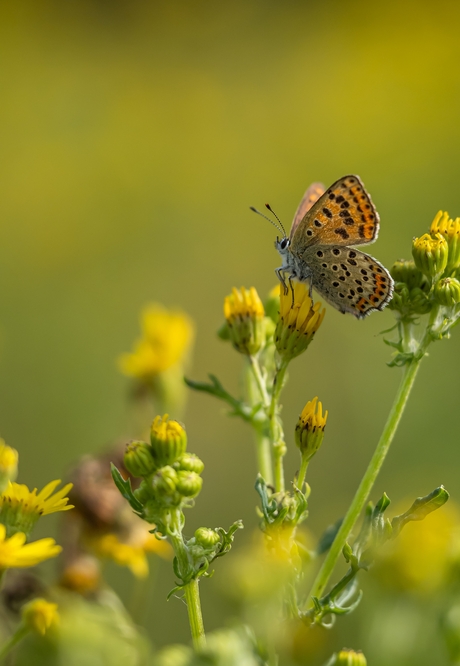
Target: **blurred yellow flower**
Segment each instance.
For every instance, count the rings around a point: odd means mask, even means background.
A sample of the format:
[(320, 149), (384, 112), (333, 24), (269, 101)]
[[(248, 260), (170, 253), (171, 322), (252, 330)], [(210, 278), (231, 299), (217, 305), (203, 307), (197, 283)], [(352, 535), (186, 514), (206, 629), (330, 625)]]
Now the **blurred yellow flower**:
[(59, 621), (58, 607), (56, 603), (51, 603), (42, 598), (36, 598), (24, 606), (22, 610), (22, 617), (24, 624), (32, 630), (42, 635), (43, 636), (51, 628), (58, 625)]
[(8, 538), (6, 536), (6, 529), (4, 525), (0, 523), (0, 571), (8, 568), (31, 567), (45, 560), (56, 556), (61, 552), (62, 548), (51, 538), (46, 538), (30, 543), (26, 544), (26, 534), (19, 532)]
[(166, 559), (170, 559), (172, 551), (170, 546), (166, 541), (157, 539), (154, 535), (149, 533), (145, 528), (132, 533), (128, 542), (124, 542), (114, 533), (110, 533), (102, 535), (94, 535), (88, 538), (88, 544), (91, 549), (98, 557), (110, 559), (119, 565), (128, 567), (137, 578), (144, 578), (148, 576), (149, 570), (146, 553), (154, 553)]
[[(380, 552), (376, 566), (373, 570), (387, 588), (399, 589), (421, 593), (430, 593), (437, 589), (446, 582), (452, 563), (457, 558), (460, 551), (460, 513), (458, 507), (451, 501), (440, 511), (435, 511), (420, 522), (411, 522), (407, 524), (395, 540), (388, 543)], [(399, 506), (404, 511), (407, 507), (407, 502)]]
[(3, 439), (0, 438), (0, 492), (3, 492), (9, 481), (14, 480), (17, 474), (18, 460), (18, 452), (14, 449), (6, 445)]
[(135, 343), (133, 352), (121, 355), (119, 359), (119, 366), (123, 374), (144, 380), (150, 379), (174, 366), (183, 360), (190, 348), (194, 338), (194, 326), (192, 320), (184, 313), (180, 311), (169, 310), (158, 304), (153, 303), (144, 308), (141, 317), (141, 323), (142, 337)]

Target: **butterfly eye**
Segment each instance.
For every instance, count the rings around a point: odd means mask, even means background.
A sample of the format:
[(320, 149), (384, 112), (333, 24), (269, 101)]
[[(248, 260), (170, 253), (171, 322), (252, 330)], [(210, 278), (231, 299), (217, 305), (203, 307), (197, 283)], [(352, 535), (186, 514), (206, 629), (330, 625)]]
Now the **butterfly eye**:
[(283, 238), (280, 243), (280, 249), (284, 250), (289, 244), (289, 239), (287, 238)]

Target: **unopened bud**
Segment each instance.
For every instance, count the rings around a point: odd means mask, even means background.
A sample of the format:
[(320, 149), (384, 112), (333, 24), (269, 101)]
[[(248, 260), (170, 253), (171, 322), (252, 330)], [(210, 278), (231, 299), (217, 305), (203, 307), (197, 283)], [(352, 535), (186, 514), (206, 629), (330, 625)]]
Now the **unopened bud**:
[(228, 327), (229, 336), (236, 350), (243, 354), (251, 356), (257, 354), (265, 342), (264, 327), (264, 308), (255, 288), (253, 286), (248, 290), (243, 287), (239, 290), (233, 287), (232, 293), (224, 299), (224, 313)]
[(134, 477), (146, 477), (155, 469), (156, 465), (152, 455), (151, 448), (146, 442), (138, 441), (132, 441), (127, 445), (123, 461), (126, 470)]
[(359, 651), (357, 652), (347, 649), (343, 649), (338, 653), (334, 655), (332, 659), (328, 664), (328, 666), (367, 666), (367, 661), (363, 653)]
[(177, 481), (176, 488), (178, 493), (184, 497), (192, 498), (197, 496), (201, 490), (203, 481), (201, 477), (197, 473), (193, 472), (185, 471), (179, 471), (177, 474)]
[(448, 307), (452, 307), (460, 302), (460, 281), (454, 278), (444, 278), (437, 282), (434, 289), (434, 295), (438, 303)]
[(428, 287), (428, 283), (424, 275), (416, 266), (414, 260), (398, 260), (393, 265), (390, 271), (393, 278), (396, 283), (400, 282), (405, 284), (410, 289), (416, 287), (423, 288), (426, 284)]
[(175, 470), (168, 465), (157, 470), (154, 474), (151, 481), (151, 487), (153, 496), (158, 500), (173, 496), (176, 491), (176, 485), (178, 480), (178, 476)]
[(152, 454), (157, 466), (163, 466), (172, 464), (185, 453), (187, 442), (187, 437), (184, 427), (178, 422), (174, 420), (169, 420), (168, 416), (166, 413), (163, 417), (157, 416), (152, 423), (150, 437)]
[(204, 548), (208, 549), (213, 547), (219, 543), (220, 537), (218, 533), (214, 530), (209, 528), (201, 527), (196, 530), (194, 535), (196, 542)]
[(448, 244), (446, 240), (439, 232), (433, 235), (425, 234), (419, 238), (415, 238), (413, 242), (412, 252), (415, 264), (419, 270), (429, 277), (435, 277), (441, 275), (446, 268), (448, 260)]
[(316, 397), (311, 401), (307, 402), (300, 416), (295, 429), (295, 441), (297, 446), (300, 450), (304, 460), (308, 460), (315, 454), (322, 444), (325, 426), (327, 421), (328, 412), (323, 413), (322, 403)]
[(204, 468), (204, 464), (200, 458), (194, 454), (187, 452), (179, 458), (174, 465), (175, 468), (179, 470), (190, 471), (198, 473), (196, 474), (201, 474)]

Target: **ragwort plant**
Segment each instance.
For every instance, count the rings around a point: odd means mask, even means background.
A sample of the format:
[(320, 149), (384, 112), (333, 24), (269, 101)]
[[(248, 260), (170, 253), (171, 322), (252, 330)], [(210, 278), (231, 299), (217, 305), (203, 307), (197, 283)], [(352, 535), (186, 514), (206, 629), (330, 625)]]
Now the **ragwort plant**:
[[(397, 537), (408, 522), (422, 520), (445, 503), (450, 496), (442, 486), (415, 500), (405, 512), (390, 519), (386, 516), (390, 501), (385, 493), (375, 504), (368, 501), (375, 481), (391, 445), (421, 363), (431, 343), (448, 338), (460, 317), (460, 219), (452, 220), (442, 211), (435, 218), (428, 233), (412, 241), (413, 260), (397, 260), (391, 271), (396, 286), (390, 306), (396, 318), (392, 339), (384, 340), (395, 351), (389, 365), (402, 373), (401, 381), (377, 446), (350, 505), (343, 518), (325, 532), (314, 550), (309, 550), (299, 536), (298, 528), (307, 519), (310, 488), (307, 482), (309, 464), (323, 444), (328, 413), (316, 396), (308, 400), (297, 422), (286, 429), (281, 417), (281, 399), (290, 363), (308, 351), (324, 320), (325, 310), (320, 303), (314, 303), (305, 284), (294, 282), (292, 292), (282, 287), (272, 292), (264, 306), (255, 289), (234, 289), (224, 302), (225, 323), (218, 335), (230, 343), (241, 358), (245, 380), (245, 396), (233, 396), (213, 374), (208, 383), (185, 379), (190, 388), (214, 396), (229, 406), (231, 415), (241, 418), (253, 431), (259, 472), (255, 484), (259, 499), (260, 526), (267, 550), (281, 555), (289, 567), (278, 609), (280, 620), (294, 618), (310, 626), (331, 627), (338, 616), (351, 613), (362, 599), (357, 575), (369, 569), (382, 545)], [(150, 442), (134, 441), (127, 446), (124, 460), (127, 470), (142, 481), (136, 490), (114, 467), (113, 476), (116, 484), (135, 512), (152, 526), (152, 532), (160, 539), (169, 539), (175, 552), (173, 567), (177, 583), (172, 592), (182, 592), (186, 600), (195, 655), (180, 652), (182, 663), (201, 663), (200, 654), (219, 664), (215, 644), (207, 647), (199, 595), (199, 581), (210, 573), (210, 564), (230, 550), (235, 532), (243, 525), (238, 520), (228, 529), (201, 527), (190, 540), (184, 537), (184, 509), (191, 508), (201, 488), (203, 461), (187, 451), (187, 439), (183, 425), (165, 415), (156, 417), (152, 424)], [(263, 645), (264, 639), (251, 634), (250, 644), (255, 663), (277, 664), (276, 645)], [(287, 484), (283, 463), (288, 446), (296, 446), (299, 452), (299, 472)], [(366, 660), (362, 653), (344, 649), (332, 656), (328, 664), (351, 664), (365, 666)], [(303, 593), (301, 584), (306, 567), (323, 559), (308, 594)], [(337, 582), (330, 584), (336, 565), (342, 556), (349, 567)], [(361, 516), (361, 526), (355, 529)]]

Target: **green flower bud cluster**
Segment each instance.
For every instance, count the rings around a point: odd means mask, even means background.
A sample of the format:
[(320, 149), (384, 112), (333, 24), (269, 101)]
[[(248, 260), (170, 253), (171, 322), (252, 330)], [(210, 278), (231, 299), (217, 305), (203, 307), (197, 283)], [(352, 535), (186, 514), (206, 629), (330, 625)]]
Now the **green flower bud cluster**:
[(432, 303), (429, 296), (430, 288), (430, 283), (428, 279), (416, 265), (414, 261), (398, 260), (393, 266), (390, 272), (395, 281), (393, 298), (388, 306), (393, 310), (399, 312), (402, 318), (410, 318), (415, 315), (420, 315), (427, 314), (432, 309)]
[(176, 421), (169, 419), (167, 414), (162, 417), (157, 416), (151, 425), (150, 442), (132, 441), (127, 446), (124, 458), (124, 465), (130, 474), (143, 479), (138, 489), (134, 491), (134, 496), (143, 505), (145, 519), (153, 523), (164, 523), (164, 509), (180, 507), (198, 495), (202, 487), (201, 474), (205, 465), (196, 455), (186, 452), (187, 438), (184, 427)]

